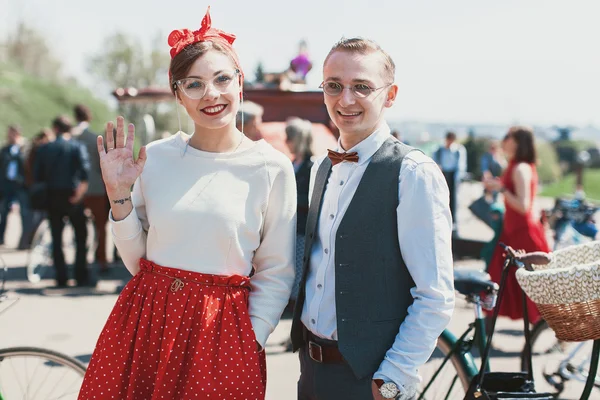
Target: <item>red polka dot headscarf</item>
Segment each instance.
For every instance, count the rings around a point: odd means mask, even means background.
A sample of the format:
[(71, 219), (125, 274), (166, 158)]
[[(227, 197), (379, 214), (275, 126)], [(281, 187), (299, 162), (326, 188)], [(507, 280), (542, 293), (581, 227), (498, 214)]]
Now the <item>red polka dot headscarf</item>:
[(211, 26), (210, 5), (205, 15), (202, 20), (200, 29), (195, 31), (187, 29), (175, 30), (170, 33), (168, 37), (168, 43), (171, 48), (170, 53), (172, 59), (186, 47), (197, 42), (208, 41), (215, 42), (223, 46), (228, 50), (241, 74), (243, 77), (243, 74), (236, 51), (233, 49), (232, 45), (236, 38), (234, 34), (224, 32)]

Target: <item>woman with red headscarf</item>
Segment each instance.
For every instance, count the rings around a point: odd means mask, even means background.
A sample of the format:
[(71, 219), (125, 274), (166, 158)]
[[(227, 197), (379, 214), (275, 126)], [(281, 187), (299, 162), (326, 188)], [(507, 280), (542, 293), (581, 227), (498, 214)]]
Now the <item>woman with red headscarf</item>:
[(106, 152), (101, 136), (98, 142), (103, 177), (111, 204), (111, 224), (113, 237), (126, 266), (134, 276), (123, 290), (99, 338), (79, 395), (79, 399), (263, 399), (265, 395), (266, 373), (264, 346), (288, 301), (294, 279), (294, 241), (296, 217), (296, 189), (292, 164), (287, 158), (264, 141), (253, 142), (237, 129), (235, 119), (242, 97), (243, 73), (232, 45), (234, 36), (213, 28), (208, 11), (198, 31), (180, 30), (172, 32), (168, 38), (171, 48), (170, 85), (178, 103), (183, 106), (194, 123), (194, 132), (190, 135), (181, 132), (141, 149), (137, 161), (133, 156), (134, 127), (130, 124), (126, 135), (123, 118), (118, 117), (116, 139), (111, 135), (113, 124), (107, 123)]

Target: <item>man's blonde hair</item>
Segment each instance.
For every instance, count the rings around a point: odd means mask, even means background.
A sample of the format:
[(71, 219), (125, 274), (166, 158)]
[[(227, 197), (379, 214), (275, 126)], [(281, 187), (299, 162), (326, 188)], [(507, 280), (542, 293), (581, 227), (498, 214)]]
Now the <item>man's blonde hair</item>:
[(390, 80), (389, 84), (393, 82), (395, 77), (395, 65), (390, 55), (381, 48), (375, 41), (368, 39), (358, 37), (352, 38), (346, 38), (342, 37), (339, 41), (334, 44), (327, 56), (324, 62), (324, 66), (332, 54), (337, 51), (345, 51), (351, 53), (356, 53), (364, 55), (375, 52), (380, 54), (383, 59), (383, 65), (385, 76)]

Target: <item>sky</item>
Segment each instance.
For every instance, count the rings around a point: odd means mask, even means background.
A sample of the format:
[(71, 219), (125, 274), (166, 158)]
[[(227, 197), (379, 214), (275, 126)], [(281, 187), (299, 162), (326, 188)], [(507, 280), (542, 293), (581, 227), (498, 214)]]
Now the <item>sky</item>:
[(236, 34), (235, 46), (247, 76), (252, 77), (258, 63), (262, 62), (266, 72), (283, 71), (296, 53), (298, 41), (307, 40), (314, 67), (308, 77), (309, 88), (317, 89), (322, 79), (322, 63), (332, 45), (342, 37), (362, 36), (375, 40), (391, 55), (396, 64), (396, 82), (400, 88), (397, 100), (386, 116), (391, 120), (506, 124), (517, 123), (542, 125), (561, 124), (600, 126), (600, 22), (600, 1), (594, 0), (428, 0), (307, 0), (294, 2), (270, 0), (217, 0), (210, 2), (195, 0), (99, 0), (0, 0), (0, 38), (5, 37), (20, 19), (36, 28), (46, 36), (52, 49), (64, 63), (65, 72), (94, 90), (100, 87), (86, 70), (86, 60), (100, 51), (103, 41), (109, 34), (120, 31), (137, 37), (147, 44), (160, 33), (164, 38), (164, 50), (168, 53), (167, 36), (171, 30), (184, 28), (197, 29), (209, 3), (214, 27)]

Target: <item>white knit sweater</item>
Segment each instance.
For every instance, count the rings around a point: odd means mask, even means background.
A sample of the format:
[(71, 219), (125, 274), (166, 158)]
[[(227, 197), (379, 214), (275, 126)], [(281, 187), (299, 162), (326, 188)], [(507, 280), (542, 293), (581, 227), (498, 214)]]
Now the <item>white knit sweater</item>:
[(256, 271), (251, 280), (252, 289), (249, 299), (249, 312), (257, 340), (262, 347), (277, 324), (288, 301), (294, 279), (295, 236), (296, 228), (296, 189), (293, 166), (287, 157), (262, 140), (250, 148), (230, 153), (211, 153), (184, 146), (189, 136), (182, 132), (152, 143), (147, 147), (147, 159), (143, 172), (136, 182), (132, 193), (133, 211), (123, 220), (115, 222), (111, 214), (112, 235), (125, 265), (133, 275), (139, 271), (139, 259), (144, 258), (163, 266), (217, 275), (249, 275), (253, 265)]

